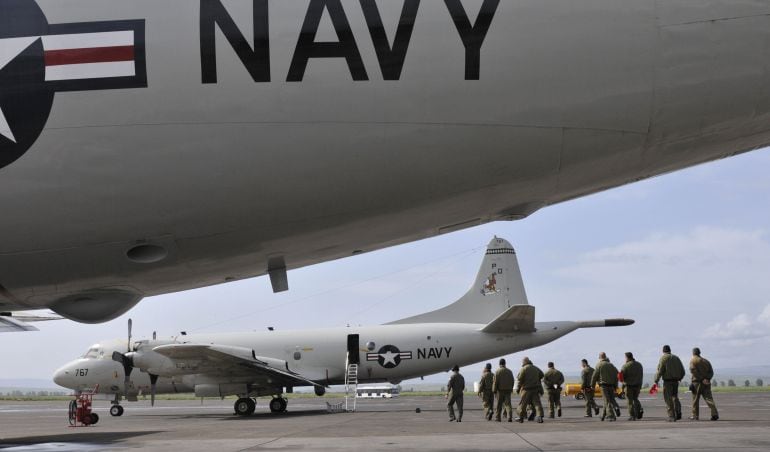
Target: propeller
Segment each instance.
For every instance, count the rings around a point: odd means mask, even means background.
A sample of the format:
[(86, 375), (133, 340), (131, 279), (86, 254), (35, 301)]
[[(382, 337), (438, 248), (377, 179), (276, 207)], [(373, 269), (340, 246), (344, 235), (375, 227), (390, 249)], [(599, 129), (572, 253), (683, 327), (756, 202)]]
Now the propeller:
[(155, 407), (154, 406), (156, 391), (156, 386), (159, 376), (154, 374), (149, 374), (151, 385), (151, 406)]
[(132, 357), (127, 354), (131, 352), (132, 323), (132, 322), (132, 319), (128, 318), (128, 337), (127, 350), (126, 355), (115, 350), (112, 355), (112, 360), (121, 363), (123, 366), (125, 378), (124, 379), (124, 395), (128, 395), (128, 389), (130, 380), (130, 376), (134, 366)]
[(132, 329), (132, 319), (130, 318), (129, 317), (127, 327), (128, 325), (128, 335), (127, 348), (127, 352), (130, 352), (131, 350)]

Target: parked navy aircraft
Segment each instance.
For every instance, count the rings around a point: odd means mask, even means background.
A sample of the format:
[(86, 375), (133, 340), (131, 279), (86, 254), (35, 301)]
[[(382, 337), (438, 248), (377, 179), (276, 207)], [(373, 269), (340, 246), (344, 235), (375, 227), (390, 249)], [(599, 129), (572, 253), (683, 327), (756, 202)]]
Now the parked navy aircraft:
[(139, 391), (150, 392), (153, 399), (158, 392), (192, 392), (201, 397), (220, 397), (236, 394), (235, 411), (241, 415), (252, 414), (255, 408), (253, 397), (272, 395), (271, 411), (284, 411), (287, 403), (281, 394), (299, 386), (313, 386), (317, 395), (323, 395), (327, 386), (346, 383), (352, 372), (356, 381), (368, 383), (383, 382), (397, 383), (403, 380), (445, 371), (456, 364), (462, 366), (546, 344), (580, 328), (622, 326), (633, 324), (633, 320), (621, 319), (584, 321), (535, 322), (535, 309), (528, 302), (514, 249), (505, 239), (495, 238), (489, 244), (475, 282), (464, 296), (444, 308), (378, 326), (323, 329), (300, 331), (278, 331), (178, 336), (169, 340), (145, 340), (131, 342), (129, 324), (129, 341), (111, 341), (93, 345), (83, 357), (65, 365), (55, 372), (54, 381), (59, 385), (79, 391), (99, 385), (99, 391), (114, 397), (111, 415), (121, 415), (124, 409), (118, 405), (122, 395), (134, 401)]
[(46, 308), (80, 322), (103, 322), (123, 314), (144, 297), (268, 274), (275, 291), (288, 289), (287, 270), (494, 221), (522, 219), (542, 207), (692, 165), (747, 151), (770, 143), (770, 94), (769, 83), (770, 0), (314, 0), (292, 1), (262, 0), (0, 0), (0, 312)]

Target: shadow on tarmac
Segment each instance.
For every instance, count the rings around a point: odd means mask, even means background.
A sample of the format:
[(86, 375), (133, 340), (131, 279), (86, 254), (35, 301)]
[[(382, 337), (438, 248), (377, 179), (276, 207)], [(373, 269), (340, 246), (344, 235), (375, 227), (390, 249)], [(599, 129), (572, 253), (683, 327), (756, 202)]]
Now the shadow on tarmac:
[(39, 445), (47, 443), (57, 443), (62, 444), (79, 443), (85, 445), (111, 445), (125, 440), (142, 436), (160, 433), (165, 433), (161, 429), (154, 431), (122, 432), (104, 432), (84, 431), (83, 433), (63, 434), (39, 436), (32, 436), (15, 438), (8, 440), (4, 440), (0, 439), (0, 448), (14, 447), (32, 445)]

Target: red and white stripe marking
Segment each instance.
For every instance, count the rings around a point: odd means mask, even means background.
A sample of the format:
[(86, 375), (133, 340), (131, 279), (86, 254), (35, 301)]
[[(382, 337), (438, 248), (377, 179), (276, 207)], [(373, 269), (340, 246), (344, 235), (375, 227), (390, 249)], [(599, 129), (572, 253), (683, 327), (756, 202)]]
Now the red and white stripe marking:
[(136, 76), (135, 61), (134, 34), (132, 30), (122, 31), (74, 34), (51, 35), (42, 37), (45, 59), (46, 72), (45, 81), (75, 80), (132, 76)]

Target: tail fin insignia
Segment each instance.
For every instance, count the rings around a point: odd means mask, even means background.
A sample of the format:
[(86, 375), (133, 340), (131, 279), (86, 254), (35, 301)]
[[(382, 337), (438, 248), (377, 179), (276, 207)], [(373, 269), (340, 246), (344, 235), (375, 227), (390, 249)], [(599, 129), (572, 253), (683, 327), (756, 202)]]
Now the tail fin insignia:
[[(499, 291), (496, 286), (497, 282), (496, 280), (495, 273), (491, 273), (481, 291), (482, 295), (488, 295), (498, 293)], [(502, 269), (498, 270), (502, 273)]]

